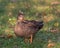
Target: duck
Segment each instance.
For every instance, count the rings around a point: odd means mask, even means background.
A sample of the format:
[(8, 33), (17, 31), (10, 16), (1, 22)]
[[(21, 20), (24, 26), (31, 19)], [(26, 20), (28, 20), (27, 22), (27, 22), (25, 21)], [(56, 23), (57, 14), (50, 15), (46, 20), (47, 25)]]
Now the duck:
[(42, 28), (44, 24), (43, 25), (43, 21), (31, 20), (25, 20), (24, 17), (24, 13), (23, 12), (19, 12), (17, 18), (16, 25), (15, 23), (14, 31), (15, 35), (20, 37), (24, 37), (25, 42), (28, 42), (28, 40), (31, 44), (33, 42), (33, 38), (36, 33)]

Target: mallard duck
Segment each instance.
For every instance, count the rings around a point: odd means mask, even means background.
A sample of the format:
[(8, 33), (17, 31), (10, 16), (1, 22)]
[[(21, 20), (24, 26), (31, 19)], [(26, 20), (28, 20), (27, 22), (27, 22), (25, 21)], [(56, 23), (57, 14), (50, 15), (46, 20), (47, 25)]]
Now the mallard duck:
[(19, 12), (18, 16), (17, 17), (17, 22), (15, 26), (14, 31), (17, 36), (24, 37), (25, 39), (25, 43), (27, 39), (28, 40), (31, 42), (29, 43), (32, 43), (33, 37), (35, 34), (36, 33), (43, 27), (43, 21), (39, 21), (31, 20), (26, 20), (25, 21), (23, 12)]

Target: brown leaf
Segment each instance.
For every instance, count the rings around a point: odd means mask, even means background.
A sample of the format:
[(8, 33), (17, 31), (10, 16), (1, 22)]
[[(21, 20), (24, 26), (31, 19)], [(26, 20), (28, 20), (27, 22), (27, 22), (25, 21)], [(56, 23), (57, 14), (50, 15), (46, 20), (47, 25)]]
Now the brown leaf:
[(55, 44), (56, 43), (52, 42), (52, 40), (49, 40), (48, 43), (47, 48), (50, 48), (55, 46)]
[(55, 46), (55, 43), (49, 43), (47, 46), (47, 48), (51, 48), (51, 47)]

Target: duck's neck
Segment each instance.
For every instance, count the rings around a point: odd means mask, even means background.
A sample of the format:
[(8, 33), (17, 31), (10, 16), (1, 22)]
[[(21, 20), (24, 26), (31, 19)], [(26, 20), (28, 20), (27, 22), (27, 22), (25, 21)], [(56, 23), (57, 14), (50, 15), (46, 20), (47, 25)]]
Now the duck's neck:
[(21, 20), (17, 20), (17, 22), (23, 22), (25, 20), (23, 19)]

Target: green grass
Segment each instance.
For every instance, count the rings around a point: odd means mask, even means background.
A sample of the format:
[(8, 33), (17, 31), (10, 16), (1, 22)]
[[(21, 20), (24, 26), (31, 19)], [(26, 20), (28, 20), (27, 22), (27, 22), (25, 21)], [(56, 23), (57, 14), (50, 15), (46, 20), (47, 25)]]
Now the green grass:
[(26, 43), (24, 42), (24, 38), (18, 37), (5, 38), (0, 38), (0, 47), (3, 48), (16, 48), (14, 47), (19, 48), (46, 48), (48, 43), (48, 40), (51, 39), (52, 41), (57, 43), (56, 47), (58, 47), (59, 46), (60, 48), (59, 44), (58, 46), (58, 41), (60, 40), (57, 40), (57, 37), (60, 37), (56, 35), (58, 34), (53, 34), (49, 32), (44, 31), (43, 33), (43, 31), (39, 31), (36, 35), (34, 39), (33, 38), (33, 43), (31, 45), (30, 43)]

